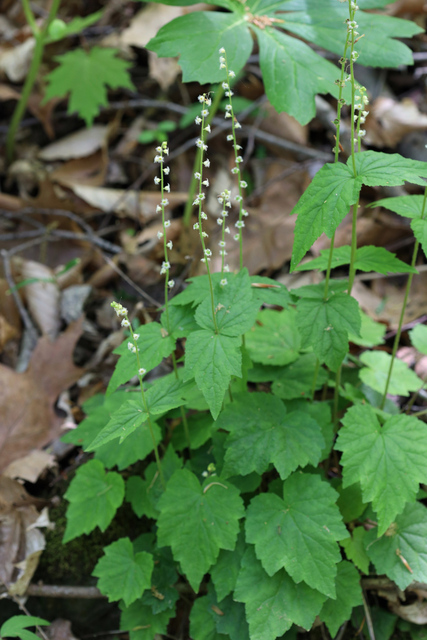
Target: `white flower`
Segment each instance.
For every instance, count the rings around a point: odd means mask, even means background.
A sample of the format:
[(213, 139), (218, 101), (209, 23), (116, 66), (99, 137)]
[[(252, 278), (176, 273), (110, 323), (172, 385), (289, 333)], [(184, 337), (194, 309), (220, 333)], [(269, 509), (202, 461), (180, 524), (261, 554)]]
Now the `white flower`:
[(169, 288), (173, 288), (175, 285), (175, 281), (172, 279), (168, 281), (168, 286)]
[(198, 180), (202, 179), (201, 178), (201, 174), (199, 172), (195, 172), (194, 174), (194, 178)]
[(232, 134), (228, 134), (227, 137), (227, 141), (233, 141), (233, 136)]
[(231, 233), (229, 227), (226, 227), (224, 231), (225, 231), (225, 233), (229, 234)]
[(220, 247), (224, 247), (226, 246), (226, 242), (222, 240), (220, 241), (218, 242), (220, 243), (218, 243)]
[(156, 208), (156, 213), (158, 213), (162, 211), (162, 207), (159, 205), (157, 205)]
[(234, 236), (234, 240), (237, 241), (241, 240), (240, 239), (240, 235), (239, 234), (235, 234)]
[(154, 159), (154, 162), (157, 163), (162, 163), (163, 161), (163, 157), (159, 155), (156, 155)]
[(240, 187), (242, 188), (246, 188), (248, 186), (246, 181), (242, 180), (240, 182)]
[(128, 346), (127, 344), (129, 351), (131, 351), (132, 353), (136, 353), (136, 349), (135, 345), (131, 342), (128, 342)]
[(208, 218), (208, 217), (205, 212), (201, 212), (201, 214), (200, 214), (202, 219), (207, 220)]
[(130, 325), (130, 324), (129, 320), (125, 319), (124, 318), (121, 322), (121, 326), (126, 328), (131, 326)]
[(202, 121), (203, 120), (199, 117), (201, 116), (197, 116), (195, 119), (195, 123), (198, 125), (200, 125)]
[(243, 199), (242, 196), (238, 195), (235, 196), (235, 201), (240, 203), (240, 201), (241, 203)]
[(226, 278), (222, 278), (224, 279), (221, 279), (220, 284), (222, 286), (224, 286), (228, 284), (228, 282)]
[(243, 158), (242, 156), (238, 156), (237, 158), (236, 156), (236, 163), (240, 163), (243, 162)]
[(212, 255), (212, 251), (210, 249), (206, 249), (204, 250), (204, 254), (207, 258), (208, 257)]
[(228, 74), (230, 78), (234, 78), (235, 76), (236, 75), (234, 71), (230, 69), (228, 73)]
[(204, 166), (208, 168), (209, 166), (210, 168), (210, 160), (208, 159), (206, 159), (203, 163)]
[(170, 167), (166, 167), (163, 169), (163, 173), (166, 175), (169, 175), (170, 171)]
[(157, 237), (159, 240), (162, 239), (163, 235), (163, 232), (159, 231), (157, 233)]
[(198, 97), (198, 101), (203, 104), (205, 100), (205, 96), (203, 95), (199, 95)]
[(240, 123), (236, 121), (234, 124), (235, 129), (239, 129), (241, 128), (241, 124)]
[(138, 373), (141, 377), (142, 376), (146, 373), (146, 370), (145, 369), (141, 367), (138, 371)]
[(226, 65), (224, 63), (220, 63), (220, 70), (225, 69), (226, 69)]
[(223, 219), (222, 218), (218, 218), (217, 220), (217, 224), (220, 225), (224, 224), (223, 223)]
[(236, 174), (240, 173), (239, 172), (239, 168), (238, 167), (234, 167), (231, 171), (231, 173)]
[(162, 275), (166, 273), (170, 269), (170, 265), (169, 261), (163, 261), (160, 273)]
[(227, 112), (228, 111), (232, 111), (232, 106), (231, 104), (227, 104), (225, 108)]
[(115, 311), (118, 317), (123, 316), (127, 316), (128, 312), (127, 308), (123, 307), (121, 304), (114, 302), (112, 302), (111, 305), (112, 307)]
[(219, 250), (219, 254), (220, 256), (224, 256), (228, 255), (226, 251), (221, 249)]
[(199, 230), (199, 223), (197, 222), (193, 224), (193, 229), (195, 230)]
[(241, 228), (245, 227), (245, 224), (243, 220), (242, 220), (235, 222), (235, 227), (240, 229)]
[(229, 88), (228, 82), (222, 82), (222, 88), (225, 90)]
[(170, 184), (164, 186), (164, 190), (169, 193), (170, 193)]
[(156, 152), (160, 154), (161, 152), (162, 154), (162, 148), (161, 146), (157, 146), (156, 148)]
[(207, 117), (209, 115), (209, 111), (206, 109), (202, 109), (201, 114), (203, 117)]
[(225, 49), (226, 48), (222, 47), (219, 49), (219, 53), (221, 54), (225, 54)]
[(225, 272), (229, 272), (230, 270), (228, 265), (224, 265), (223, 271)]
[(225, 58), (221, 56), (219, 59), (219, 60), (221, 64), (225, 63)]
[(160, 178), (156, 176), (154, 179), (154, 183), (157, 185), (161, 182)]
[(169, 200), (165, 198), (163, 200), (162, 198), (161, 204), (162, 206), (166, 206), (169, 205)]
[(227, 118), (232, 118), (232, 116), (231, 112), (227, 111), (226, 110), (224, 117)]
[(166, 245), (170, 251), (171, 249), (172, 251), (173, 245), (172, 241), (169, 241)]
[(210, 180), (206, 179), (202, 181), (202, 184), (207, 187), (209, 187), (209, 181)]
[(241, 215), (247, 217), (249, 215), (247, 210), (243, 209), (241, 211)]
[(204, 130), (208, 132), (209, 133), (211, 132), (211, 128), (210, 125), (206, 125), (204, 128)]
[(171, 224), (170, 220), (166, 220), (164, 223), (164, 227), (167, 228), (169, 228)]
[(208, 237), (208, 233), (207, 233), (204, 231), (202, 231), (202, 236), (203, 238), (207, 238)]
[(138, 340), (140, 336), (140, 334), (139, 333), (134, 333), (133, 336), (135, 340)]

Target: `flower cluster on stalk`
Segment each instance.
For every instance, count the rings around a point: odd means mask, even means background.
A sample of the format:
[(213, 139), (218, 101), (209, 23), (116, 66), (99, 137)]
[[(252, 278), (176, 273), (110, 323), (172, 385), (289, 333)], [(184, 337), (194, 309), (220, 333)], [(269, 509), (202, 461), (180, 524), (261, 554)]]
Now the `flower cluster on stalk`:
[(134, 332), (131, 324), (128, 317), (128, 309), (120, 304), (112, 301), (111, 306), (114, 310), (119, 318), (121, 318), (121, 327), (129, 329), (131, 335), (131, 339), (127, 345), (130, 352), (136, 354), (137, 361), (138, 365), (138, 376), (141, 381), (147, 370), (140, 366), (139, 349), (137, 342), (140, 337), (138, 333)]
[(228, 103), (225, 108), (225, 118), (231, 119), (231, 134), (227, 134), (227, 140), (233, 143), (235, 159), (235, 165), (230, 172), (237, 176), (239, 193), (234, 197), (239, 206), (239, 217), (235, 225), (237, 232), (233, 238), (240, 243), (240, 267), (242, 267), (242, 230), (245, 225), (243, 218), (247, 216), (248, 212), (243, 207), (243, 190), (247, 187), (247, 183), (243, 180), (241, 170), (241, 164), (244, 158), (239, 154), (242, 148), (237, 142), (236, 130), (240, 129), (241, 126), (236, 117), (234, 112), (232, 100), (233, 92), (231, 88), (231, 80), (235, 77), (235, 73), (228, 66), (225, 48), (221, 48), (219, 51), (220, 56), (219, 61), (221, 70), (225, 70), (226, 74), (226, 79), (222, 84)]
[(173, 247), (172, 241), (167, 241), (167, 234), (166, 230), (170, 227), (170, 220), (166, 218), (165, 209), (169, 204), (169, 199), (165, 197), (165, 193), (170, 193), (170, 184), (165, 182), (165, 176), (170, 175), (170, 167), (165, 167), (164, 164), (165, 157), (170, 153), (166, 142), (164, 142), (156, 148), (156, 155), (153, 161), (160, 164), (160, 176), (154, 177), (154, 184), (160, 185), (161, 195), (161, 202), (156, 208), (156, 212), (162, 214), (162, 230), (157, 233), (158, 240), (163, 240), (164, 254), (164, 258), (160, 272), (161, 275), (165, 275), (168, 288), (174, 288), (174, 280), (169, 280), (169, 273), (171, 266), (169, 260), (168, 253)]

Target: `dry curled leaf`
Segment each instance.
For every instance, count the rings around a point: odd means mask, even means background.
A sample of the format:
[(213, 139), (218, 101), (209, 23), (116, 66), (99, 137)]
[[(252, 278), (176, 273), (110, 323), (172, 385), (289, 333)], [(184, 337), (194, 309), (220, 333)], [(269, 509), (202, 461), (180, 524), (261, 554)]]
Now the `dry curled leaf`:
[(21, 264), (21, 272), (23, 280), (30, 279), (37, 279), (38, 281), (25, 286), (25, 294), (28, 307), (33, 318), (43, 334), (55, 338), (58, 334), (60, 322), (60, 293), (59, 288), (55, 280), (54, 273), (50, 268), (43, 264), (29, 260), (23, 260)]
[(55, 413), (55, 404), (59, 394), (77, 381), (83, 373), (83, 369), (76, 367), (73, 363), (72, 356), (75, 345), (82, 332), (82, 319), (69, 326), (67, 330), (53, 343), (45, 336), (40, 339), (32, 355), (28, 369), (25, 373), (20, 373), (0, 364), (0, 472), (12, 462), (26, 455), (33, 449), (43, 447), (60, 434), (63, 419)]

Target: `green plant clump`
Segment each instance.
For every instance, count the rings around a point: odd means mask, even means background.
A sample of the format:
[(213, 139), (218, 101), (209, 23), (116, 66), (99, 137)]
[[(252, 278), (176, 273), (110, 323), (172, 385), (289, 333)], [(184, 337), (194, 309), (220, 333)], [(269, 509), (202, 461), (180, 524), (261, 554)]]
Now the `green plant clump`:
[[(79, 468), (65, 495), (68, 505), (64, 544), (97, 528), (106, 531), (125, 500), (141, 521), (141, 535), (124, 535), (106, 547), (93, 572), (102, 593), (121, 608), (121, 628), (134, 640), (152, 640), (166, 631), (182, 592), (192, 601), (188, 635), (195, 640), (275, 640), (296, 627), (309, 630), (318, 618), (333, 637), (365, 601), (361, 584), (367, 573), (384, 574), (403, 591), (412, 581), (427, 582), (427, 510), (419, 496), (420, 483), (427, 483), (427, 425), (418, 417), (401, 411), (387, 397), (388, 393), (405, 397), (423, 387), (423, 381), (397, 358), (404, 308), (391, 355), (375, 348), (383, 342), (384, 328), (364, 315), (352, 293), (356, 270), (408, 273), (407, 298), (416, 266), (419, 245), (426, 251), (426, 194), (382, 200), (381, 205), (411, 219), (416, 241), (410, 266), (383, 248), (357, 246), (357, 211), (362, 188), (411, 184), (426, 188), (427, 164), (396, 155), (360, 150), (369, 103), (366, 90), (355, 82), (354, 63), (394, 66), (412, 62), (408, 47), (392, 38), (420, 32), (414, 24), (365, 11), (387, 5), (387, 0), (348, 0), (283, 0), (278, 2), (223, 0), (215, 3), (225, 11), (190, 13), (164, 26), (148, 46), (162, 56), (179, 54), (185, 80), (220, 83), (235, 161), (232, 171), (238, 194), (220, 193), (220, 270), (213, 272), (205, 228), (209, 125), (213, 103), (206, 94), (200, 95), (198, 154), (194, 177), (194, 231), (199, 234), (205, 274), (191, 279), (183, 291), (172, 298), (168, 205), (169, 182), (168, 147), (164, 140), (157, 148), (155, 161), (159, 166), (160, 203), (157, 208), (164, 229), (158, 235), (164, 250), (165, 304), (158, 320), (134, 329), (125, 306), (113, 305), (128, 336), (117, 352), (119, 359), (105, 395), (91, 399), (84, 408), (88, 417), (63, 440), (78, 444), (95, 456)], [(326, 273), (321, 283), (290, 290), (271, 279), (250, 275), (243, 264), (245, 181), (241, 172), (240, 126), (233, 107), (233, 80), (251, 54), (254, 33), (257, 37), (266, 92), (273, 105), (306, 123), (313, 117), (316, 92), (333, 92), (337, 99), (335, 160), (320, 169), (293, 211), (297, 216), (291, 269), (302, 268), (298, 264), (323, 232), (331, 239), (331, 248), (308, 266)], [(347, 103), (351, 112), (351, 154), (346, 162), (339, 162), (341, 108)], [(353, 222), (351, 245), (334, 250), (334, 231), (350, 211)], [(341, 55), (339, 70), (290, 33)], [(240, 269), (233, 274), (227, 266), (226, 249), (230, 234), (239, 245)], [(421, 327), (412, 332), (414, 347), (427, 354), (427, 337)], [(157, 380), (147, 375), (166, 358), (171, 372)], [(348, 265), (348, 278), (331, 278), (332, 267)], [(360, 357), (349, 356), (349, 340), (364, 349)], [(143, 473), (121, 472), (142, 460)], [(176, 343), (185, 348), (185, 358), (176, 362)], [(229, 224), (234, 203), (238, 209), (232, 232)], [(137, 375), (138, 386), (128, 384)]]

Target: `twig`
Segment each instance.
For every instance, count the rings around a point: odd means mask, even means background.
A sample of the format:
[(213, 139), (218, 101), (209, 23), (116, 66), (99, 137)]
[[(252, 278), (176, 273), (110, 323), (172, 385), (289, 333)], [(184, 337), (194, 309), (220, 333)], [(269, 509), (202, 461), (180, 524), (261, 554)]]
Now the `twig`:
[(102, 254), (103, 259), (109, 264), (113, 270), (117, 273), (136, 291), (144, 298), (157, 308), (163, 306), (153, 298), (139, 287), (136, 283), (132, 281), (122, 269), (115, 264), (113, 260), (112, 260), (106, 255)]
[(346, 621), (340, 628), (337, 634), (334, 639), (335, 640), (342, 640), (348, 625), (348, 621)]
[(10, 258), (9, 252), (3, 249), (1, 252), (3, 262), (5, 277), (14, 300), (19, 312), (24, 325), (30, 337), (32, 342), (36, 343), (38, 338), (37, 332), (31, 319), (21, 300), (20, 296), (16, 289), (11, 270), (9, 257)]
[(95, 587), (74, 586), (60, 585), (30, 584), (26, 592), (25, 596), (31, 596), (55, 598), (68, 598), (95, 599), (105, 599), (106, 597)]
[(367, 601), (365, 595), (363, 588), (362, 589), (362, 595), (363, 603), (368, 631), (370, 640), (376, 640), (375, 638), (375, 634), (372, 619)]

